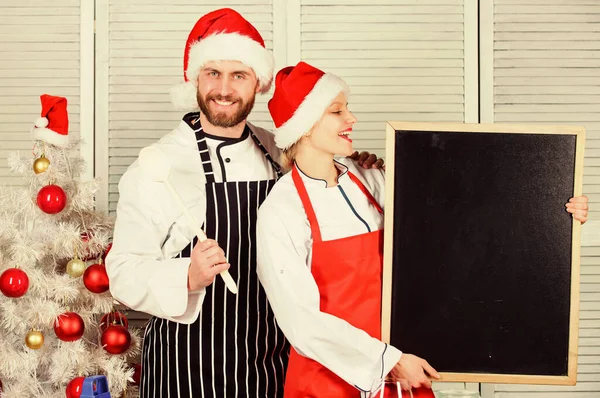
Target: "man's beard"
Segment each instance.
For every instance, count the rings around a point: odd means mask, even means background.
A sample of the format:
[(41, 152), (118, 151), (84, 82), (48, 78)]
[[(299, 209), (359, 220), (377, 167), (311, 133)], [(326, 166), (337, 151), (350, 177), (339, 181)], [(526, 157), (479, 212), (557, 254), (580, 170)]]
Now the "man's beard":
[[(255, 102), (255, 98), (253, 95), (246, 103), (240, 98), (235, 98), (231, 96), (224, 96), (218, 95), (206, 96), (206, 102), (199, 92), (197, 92), (197, 101), (201, 111), (212, 125), (224, 128), (229, 128), (244, 122), (252, 110)], [(209, 110), (208, 102), (214, 99), (220, 101), (235, 102), (239, 104), (238, 111), (229, 117), (225, 112), (213, 113)]]

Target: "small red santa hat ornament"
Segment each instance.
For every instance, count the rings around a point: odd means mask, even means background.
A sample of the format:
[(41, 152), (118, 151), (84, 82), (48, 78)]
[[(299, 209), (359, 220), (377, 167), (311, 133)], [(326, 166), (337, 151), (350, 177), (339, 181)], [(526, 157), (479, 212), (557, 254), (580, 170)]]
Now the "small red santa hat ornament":
[(34, 139), (43, 141), (50, 144), (60, 147), (65, 147), (69, 144), (68, 131), (68, 124), (67, 99), (63, 97), (53, 96), (46, 94), (40, 96), (42, 108), (40, 118), (36, 120), (35, 124), (31, 131)]
[(279, 71), (275, 79), (275, 89), (273, 97), (268, 103), (270, 113), (276, 127), (274, 131), (276, 145), (281, 149), (285, 150), (295, 143), (311, 129), (322, 117), (323, 113), (340, 93), (344, 93), (348, 97), (350, 93), (348, 85), (338, 76), (324, 72), (304, 62), (300, 62), (295, 66), (289, 66)]
[(257, 29), (237, 12), (228, 8), (224, 8), (208, 13), (200, 18), (191, 31), (186, 42), (183, 61), (184, 83), (177, 85), (171, 89), (171, 101), (178, 110), (193, 111), (199, 110), (197, 99), (197, 82), (200, 70), (207, 62), (230, 60), (239, 61), (253, 69), (259, 82), (260, 92), (265, 93), (269, 91), (273, 79), (274, 60), (271, 52), (266, 49), (264, 41)]

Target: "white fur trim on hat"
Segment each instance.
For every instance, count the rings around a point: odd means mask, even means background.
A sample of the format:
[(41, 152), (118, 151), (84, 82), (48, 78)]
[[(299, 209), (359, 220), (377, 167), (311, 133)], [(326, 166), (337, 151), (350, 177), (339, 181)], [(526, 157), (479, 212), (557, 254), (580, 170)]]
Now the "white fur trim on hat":
[[(217, 33), (209, 36), (191, 45), (189, 51), (188, 66), (186, 72), (187, 82), (175, 87), (171, 91), (171, 101), (179, 110), (198, 110), (196, 95), (197, 80), (201, 69), (205, 64), (211, 61), (231, 60), (239, 61), (253, 69), (259, 82), (260, 92), (264, 94), (269, 91), (273, 79), (274, 61), (272, 53), (250, 37), (234, 33)], [(190, 82), (193, 86), (194, 90), (192, 95)], [(190, 107), (195, 104), (194, 108)]]
[(44, 127), (34, 127), (31, 131), (32, 135), (35, 140), (40, 140), (53, 145), (64, 148), (69, 145), (69, 139), (68, 135), (63, 135), (51, 130)]
[(350, 93), (348, 85), (336, 75), (325, 73), (317, 82), (298, 108), (297, 108), (292, 117), (279, 127), (274, 130), (276, 144), (280, 149), (285, 150), (295, 143), (311, 129), (320, 119), (333, 100), (342, 92), (348, 97)]

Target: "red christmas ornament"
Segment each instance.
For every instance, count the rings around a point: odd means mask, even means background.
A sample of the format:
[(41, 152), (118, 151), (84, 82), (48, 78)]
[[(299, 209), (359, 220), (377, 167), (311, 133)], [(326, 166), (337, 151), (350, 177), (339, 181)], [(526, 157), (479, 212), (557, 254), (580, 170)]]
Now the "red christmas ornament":
[(80, 398), (82, 392), (82, 388), (85, 377), (77, 377), (73, 379), (67, 384), (66, 391), (66, 398)]
[(138, 386), (140, 385), (141, 377), (141, 365), (139, 364), (135, 364), (132, 366), (134, 370), (134, 374), (132, 375), (133, 383), (134, 385)]
[(89, 266), (86, 270), (83, 275), (83, 282), (87, 289), (95, 293), (101, 293), (106, 292), (109, 288), (109, 281), (105, 266), (102, 264), (94, 264)]
[(102, 256), (102, 262), (105, 263), (106, 258), (112, 247), (112, 241), (106, 248)]
[(84, 323), (82, 319), (77, 313), (71, 312), (67, 312), (58, 316), (54, 324), (54, 330), (56, 335), (59, 339), (63, 341), (70, 342), (77, 340), (82, 337), (85, 328)]
[(114, 324), (123, 326), (128, 329), (128, 320), (125, 315), (118, 311), (114, 311), (103, 315), (100, 321), (99, 327), (101, 332), (104, 332), (109, 326)]
[(23, 271), (19, 269), (15, 268), (9, 268), (3, 272), (0, 276), (0, 291), (6, 296), (15, 298), (23, 296), (27, 292), (29, 285), (29, 280), (27, 274)]
[(108, 352), (112, 354), (120, 354), (126, 351), (129, 347), (131, 343), (131, 336), (128, 330), (124, 326), (118, 325), (111, 325), (101, 334), (101, 343), (104, 349)]
[(54, 214), (58, 213), (63, 210), (66, 205), (66, 194), (60, 186), (56, 185), (48, 185), (41, 188), (37, 196), (37, 204), (40, 209), (44, 212), (48, 214)]

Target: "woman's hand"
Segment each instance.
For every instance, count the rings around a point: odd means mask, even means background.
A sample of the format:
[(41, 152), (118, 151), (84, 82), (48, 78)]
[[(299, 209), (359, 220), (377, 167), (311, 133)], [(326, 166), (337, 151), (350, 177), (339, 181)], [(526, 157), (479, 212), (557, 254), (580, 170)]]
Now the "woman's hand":
[(429, 365), (427, 361), (414, 355), (403, 353), (400, 360), (398, 362), (390, 372), (388, 376), (392, 381), (399, 381), (404, 379), (408, 381), (412, 388), (417, 388), (422, 387), (431, 388), (431, 382), (429, 379), (428, 375), (439, 380), (439, 375), (435, 369)]
[(566, 211), (572, 214), (573, 218), (579, 221), (583, 224), (587, 221), (588, 211), (588, 197), (584, 195), (570, 198), (568, 203), (566, 205)]

